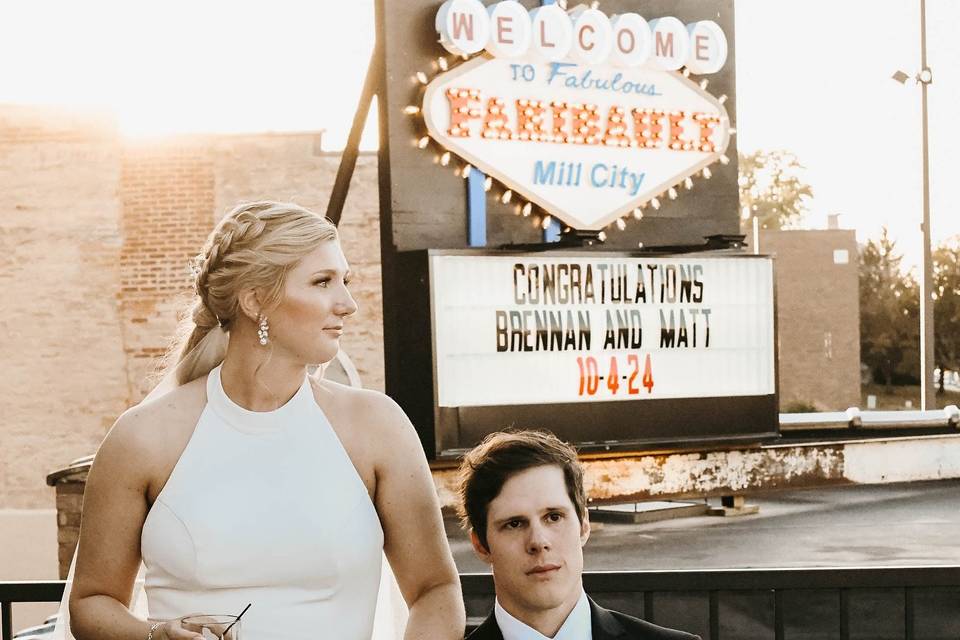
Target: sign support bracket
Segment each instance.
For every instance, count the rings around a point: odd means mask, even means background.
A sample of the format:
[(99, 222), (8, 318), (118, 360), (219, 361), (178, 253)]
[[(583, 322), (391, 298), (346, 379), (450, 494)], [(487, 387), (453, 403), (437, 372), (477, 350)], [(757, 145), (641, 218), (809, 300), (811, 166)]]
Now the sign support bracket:
[(379, 52), (380, 47), (377, 43), (373, 49), (347, 143), (343, 151), (334, 184), (328, 204), (326, 215), (335, 225), (339, 224), (358, 156), (360, 142), (364, 126), (368, 116), (373, 97), (380, 92), (380, 85), (382, 58)]

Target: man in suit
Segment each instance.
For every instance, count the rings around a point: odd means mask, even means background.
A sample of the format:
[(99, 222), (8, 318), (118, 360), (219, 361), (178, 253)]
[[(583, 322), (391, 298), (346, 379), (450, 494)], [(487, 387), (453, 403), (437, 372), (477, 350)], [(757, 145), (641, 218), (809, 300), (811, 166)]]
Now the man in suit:
[(512, 431), (492, 434), (466, 455), (460, 469), (460, 514), (478, 556), (492, 568), (496, 594), (495, 609), (467, 640), (697, 640), (697, 636), (661, 627), (627, 615), (604, 609), (586, 595), (582, 585), (583, 558), (582, 549), (590, 534), (583, 483), (583, 472), (574, 449), (551, 434), (537, 431)]

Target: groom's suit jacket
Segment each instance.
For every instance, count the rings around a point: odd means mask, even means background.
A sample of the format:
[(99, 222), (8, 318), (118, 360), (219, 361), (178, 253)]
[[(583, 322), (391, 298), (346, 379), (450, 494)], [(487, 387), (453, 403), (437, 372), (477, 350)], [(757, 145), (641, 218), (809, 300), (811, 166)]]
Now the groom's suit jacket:
[[(695, 636), (684, 632), (664, 628), (624, 614), (602, 608), (590, 598), (591, 624), (593, 640), (700, 640), (699, 636)], [(491, 613), (481, 625), (468, 636), (466, 640), (504, 640), (493, 613)]]

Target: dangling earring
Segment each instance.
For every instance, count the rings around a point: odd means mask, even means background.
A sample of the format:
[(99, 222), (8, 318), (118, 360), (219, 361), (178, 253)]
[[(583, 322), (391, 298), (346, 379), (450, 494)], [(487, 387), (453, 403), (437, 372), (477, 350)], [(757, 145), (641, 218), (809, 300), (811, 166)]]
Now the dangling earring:
[(260, 314), (258, 317), (259, 326), (258, 327), (258, 331), (259, 341), (260, 345), (264, 346), (268, 344), (269, 334), (269, 327), (267, 319), (264, 315)]

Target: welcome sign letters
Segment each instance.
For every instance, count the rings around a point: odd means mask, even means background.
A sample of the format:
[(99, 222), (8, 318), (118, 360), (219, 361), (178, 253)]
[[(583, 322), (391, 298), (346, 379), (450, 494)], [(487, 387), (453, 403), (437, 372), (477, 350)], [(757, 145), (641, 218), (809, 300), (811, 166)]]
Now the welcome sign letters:
[[(598, 10), (581, 7), (568, 14), (554, 4), (528, 11), (514, 0), (505, 0), (486, 8), (477, 0), (448, 0), (439, 10), (435, 20), (441, 43), (450, 51), (465, 56), (485, 49), (484, 53), (432, 79), (424, 93), (422, 109), (427, 130), (434, 140), (575, 229), (597, 230), (648, 205), (658, 209), (662, 198), (677, 198), (677, 187), (691, 188), (698, 172), (709, 178), (709, 165), (724, 160), (731, 127), (724, 105), (725, 96), (715, 97), (706, 91), (706, 82), (697, 83), (687, 77), (692, 69), (703, 75), (720, 70), (726, 59), (727, 44), (722, 29), (710, 20), (687, 25), (669, 16), (649, 21), (631, 11), (611, 19)], [(687, 76), (676, 70), (685, 66)]]

